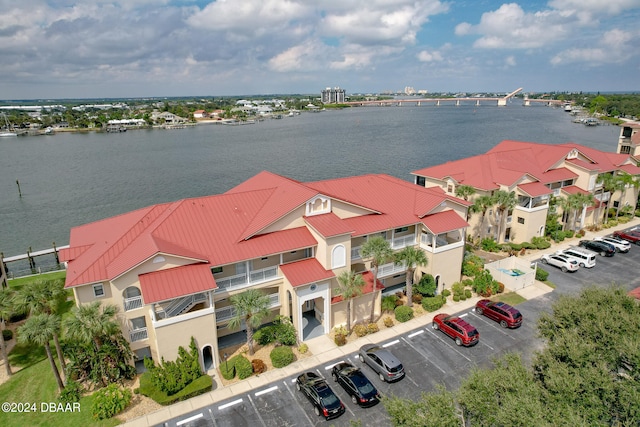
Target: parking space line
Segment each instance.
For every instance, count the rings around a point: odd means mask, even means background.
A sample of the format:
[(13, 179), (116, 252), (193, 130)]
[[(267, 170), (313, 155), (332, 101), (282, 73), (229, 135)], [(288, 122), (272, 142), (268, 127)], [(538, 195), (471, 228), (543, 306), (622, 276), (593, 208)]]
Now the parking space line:
[(214, 427), (217, 427), (217, 424), (215, 418), (211, 409), (212, 408), (208, 408), (208, 409), (210, 416), (211, 419), (213, 423)]
[(471, 362), (471, 359), (466, 356), (455, 348), (456, 347), (451, 347), (448, 343), (434, 332), (427, 329), (428, 332), (430, 333), (437, 339), (444, 343), (450, 348), (468, 361)]
[(504, 335), (509, 337), (513, 340), (516, 340), (516, 338), (512, 336), (513, 335), (506, 332), (506, 331), (495, 322), (488, 319), (485, 316), (477, 314), (474, 310), (474, 317), (486, 324), (487, 324), (498, 330), (498, 331)]
[(181, 426), (182, 425), (198, 419), (203, 417), (204, 416), (203, 413), (199, 413), (199, 414), (193, 416), (182, 420), (176, 423), (177, 426)]
[(399, 340), (395, 340), (393, 341), (392, 341), (381, 346), (384, 348), (387, 348), (388, 347), (399, 343)]
[(329, 370), (331, 369), (338, 364), (345, 362), (343, 361), (345, 360), (341, 360), (333, 364), (325, 366), (324, 370)]
[(244, 401), (243, 400), (242, 398), (235, 400), (226, 404), (222, 405), (218, 407), (218, 410), (222, 410), (240, 403)]
[[(417, 352), (422, 355), (424, 356), (422, 352), (421, 352), (412, 344), (408, 341), (406, 339), (402, 338), (405, 342)], [(429, 359), (427, 359), (427, 363), (429, 363), (433, 365), (444, 374), (446, 374), (446, 371), (445, 371), (441, 368), (438, 366), (432, 363), (431, 363)], [(423, 330), (422, 332), (424, 332)]]
[(248, 398), (256, 414), (260, 420), (261, 423), (263, 427), (266, 427), (266, 425), (259, 412), (250, 395), (248, 395)]
[(480, 340), (479, 343), (486, 346), (492, 350), (496, 350), (494, 348), (487, 344), (482, 340)]
[(467, 313), (465, 313), (460, 315), (457, 317), (461, 318), (465, 317), (469, 314)]
[(413, 333), (408, 335), (408, 338), (413, 338), (413, 337), (421, 334), (424, 333), (424, 330), (420, 329), (422, 330), (419, 330)]
[(256, 397), (261, 395), (264, 394), (271, 392), (278, 389), (278, 387), (277, 386), (273, 386), (269, 388), (258, 392), (254, 393)]
[(286, 383), (286, 381), (283, 381), (287, 390), (291, 395), (293, 399), (293, 400), (298, 406), (308, 421), (308, 425), (312, 425), (314, 424), (307, 414), (307, 412), (301, 406), (295, 396), (293, 390), (288, 387)]

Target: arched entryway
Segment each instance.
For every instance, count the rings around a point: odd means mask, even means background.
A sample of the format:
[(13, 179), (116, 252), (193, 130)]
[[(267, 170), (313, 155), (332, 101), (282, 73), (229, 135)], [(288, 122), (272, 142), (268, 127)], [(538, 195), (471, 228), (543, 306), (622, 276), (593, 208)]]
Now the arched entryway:
[(211, 346), (207, 344), (202, 350), (202, 357), (204, 370), (207, 371), (213, 368), (214, 366), (213, 351)]
[(434, 279), (435, 280), (436, 290), (436, 294), (438, 294), (442, 293), (444, 287), (444, 283), (441, 283), (441, 276), (438, 274), (437, 274)]
[(324, 303), (324, 298), (318, 296), (318, 298), (305, 301), (302, 305), (302, 337), (303, 341), (324, 335), (324, 328), (323, 324), (324, 318), (324, 314), (322, 310)]

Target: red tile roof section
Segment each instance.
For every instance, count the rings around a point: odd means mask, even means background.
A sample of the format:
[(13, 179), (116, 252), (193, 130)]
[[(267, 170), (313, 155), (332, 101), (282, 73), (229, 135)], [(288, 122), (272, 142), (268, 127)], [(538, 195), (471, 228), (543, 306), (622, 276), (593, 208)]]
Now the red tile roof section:
[(321, 235), (326, 238), (345, 234), (349, 234), (354, 231), (353, 227), (349, 226), (346, 222), (333, 213), (324, 214), (305, 217), (305, 222), (309, 225)]
[(281, 265), (280, 269), (291, 285), (292, 287), (296, 287), (309, 284), (316, 282), (333, 278), (335, 276), (333, 272), (325, 269), (315, 258), (311, 258), (295, 262)]
[(518, 187), (525, 193), (532, 197), (536, 197), (548, 194), (553, 194), (553, 190), (550, 189), (541, 183), (539, 182), (530, 182), (532, 183), (519, 184)]
[(449, 210), (434, 214), (427, 217), (422, 220), (423, 224), (434, 234), (440, 234), (470, 226), (460, 215), (453, 211)]
[(574, 185), (569, 186), (563, 187), (562, 186), (561, 191), (566, 193), (569, 194), (582, 194), (586, 195), (591, 194), (591, 193)]
[(196, 264), (157, 271), (140, 275), (139, 277), (144, 303), (147, 304), (170, 300), (176, 298), (211, 290), (217, 288), (216, 284), (211, 271), (211, 266), (207, 264)]
[[(365, 285), (362, 290), (362, 295), (364, 295), (373, 292), (373, 274), (371, 271), (367, 271), (361, 274), (365, 282)], [(331, 299), (331, 305), (342, 301), (342, 298), (339, 296), (333, 296)], [(376, 291), (383, 290), (385, 287), (378, 278), (377, 283)]]

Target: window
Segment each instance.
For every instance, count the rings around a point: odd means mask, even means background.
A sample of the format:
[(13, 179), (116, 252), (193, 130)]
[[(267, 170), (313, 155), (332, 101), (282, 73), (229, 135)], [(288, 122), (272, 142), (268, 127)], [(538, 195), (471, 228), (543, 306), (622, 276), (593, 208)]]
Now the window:
[(425, 177), (419, 176), (417, 176), (416, 179), (416, 183), (417, 185), (425, 187), (426, 185), (426, 181)]
[(212, 270), (212, 274), (216, 274), (224, 272), (223, 271), (223, 267), (214, 267), (210, 270)]
[(97, 285), (93, 285), (93, 287), (94, 297), (99, 298), (104, 297), (104, 288), (102, 284), (95, 284)]
[(525, 219), (522, 217), (517, 217), (517, 222), (520, 224), (525, 224)]
[(346, 251), (344, 245), (336, 245), (332, 251), (332, 268), (338, 268), (346, 266)]
[(408, 231), (408, 227), (402, 227), (400, 228), (396, 228), (395, 231), (394, 229), (395, 233), (399, 233), (403, 232)]
[(453, 184), (447, 184), (447, 193), (453, 193), (454, 189), (454, 188)]

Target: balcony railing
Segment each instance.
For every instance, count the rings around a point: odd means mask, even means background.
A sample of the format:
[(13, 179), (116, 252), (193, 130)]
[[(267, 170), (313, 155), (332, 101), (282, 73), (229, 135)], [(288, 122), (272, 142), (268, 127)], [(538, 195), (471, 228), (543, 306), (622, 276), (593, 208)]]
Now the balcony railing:
[(406, 263), (395, 264), (397, 263), (388, 263), (383, 265), (379, 266), (378, 271), (378, 277), (384, 277), (396, 274), (406, 272)]
[(269, 267), (249, 272), (223, 278), (215, 279), (219, 289), (226, 290), (231, 290), (253, 284), (261, 283), (278, 277), (278, 265)]
[(124, 307), (125, 311), (128, 311), (141, 308), (143, 305), (142, 300), (142, 296), (135, 296), (137, 297), (125, 298), (124, 301)]
[(362, 246), (358, 246), (356, 247), (352, 247), (351, 250), (351, 260), (354, 260), (361, 259), (361, 256), (360, 251)]
[[(226, 306), (215, 310), (217, 322), (227, 321), (232, 318), (236, 315), (236, 311), (235, 307), (231, 305), (232, 306)], [(279, 296), (278, 292), (273, 294), (269, 294), (269, 304), (268, 308), (274, 308), (280, 305)]]
[(139, 341), (143, 340), (148, 339), (148, 334), (146, 326), (145, 328), (141, 328), (130, 331), (130, 341), (133, 342)]
[(156, 318), (161, 319), (173, 317), (178, 315), (191, 308), (196, 304), (206, 300), (207, 298), (206, 293), (201, 293), (197, 294), (191, 295), (173, 300), (170, 304), (165, 307), (160, 307), (156, 309)]
[(408, 235), (392, 239), (391, 243), (391, 247), (394, 249), (400, 249), (408, 246), (412, 246), (415, 245), (416, 239), (415, 240), (415, 235), (411, 234), (413, 235)]

